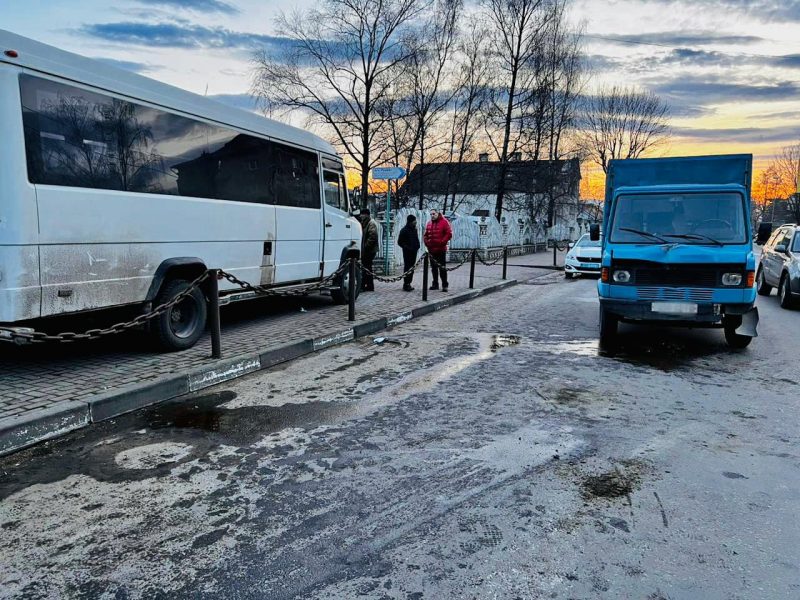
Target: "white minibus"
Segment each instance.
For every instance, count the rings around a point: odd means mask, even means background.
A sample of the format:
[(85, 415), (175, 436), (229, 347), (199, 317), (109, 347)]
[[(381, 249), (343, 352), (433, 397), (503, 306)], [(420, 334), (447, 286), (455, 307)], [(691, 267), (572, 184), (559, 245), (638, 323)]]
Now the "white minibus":
[[(320, 281), (337, 270), (346, 258), (360, 254), (361, 227), (351, 215), (342, 160), (330, 144), (306, 131), (221, 104), (195, 94), (0, 30), (0, 324), (28, 325), (31, 320), (114, 307), (147, 310), (174, 297), (207, 268), (221, 268), (250, 283), (282, 288)], [(162, 348), (176, 350), (191, 347), (204, 332), (207, 312), (203, 293), (199, 290), (149, 324)], [(346, 302), (349, 280), (346, 274), (333, 281), (330, 292), (336, 302)], [(219, 291), (223, 303), (248, 296), (222, 280)]]

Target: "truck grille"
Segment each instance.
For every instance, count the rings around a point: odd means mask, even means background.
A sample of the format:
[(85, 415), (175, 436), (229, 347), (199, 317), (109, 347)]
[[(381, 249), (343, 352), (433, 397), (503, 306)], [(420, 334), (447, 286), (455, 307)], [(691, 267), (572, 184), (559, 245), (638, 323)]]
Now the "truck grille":
[(714, 289), (692, 288), (677, 288), (655, 287), (642, 287), (637, 289), (637, 298), (641, 300), (658, 301), (658, 300), (673, 301), (692, 301), (696, 302), (711, 301)]
[(631, 271), (631, 279), (630, 284), (638, 286), (668, 287), (711, 288), (720, 287), (722, 274), (732, 272), (742, 274), (744, 279), (743, 265), (721, 264), (680, 264), (666, 265), (645, 261), (638, 261), (622, 260), (613, 262), (613, 269), (625, 269)]

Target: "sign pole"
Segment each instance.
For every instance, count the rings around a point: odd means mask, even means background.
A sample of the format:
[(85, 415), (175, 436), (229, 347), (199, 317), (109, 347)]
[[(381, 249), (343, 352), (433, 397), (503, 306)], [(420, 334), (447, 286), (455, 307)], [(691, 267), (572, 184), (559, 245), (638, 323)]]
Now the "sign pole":
[(391, 229), (390, 225), (391, 217), (391, 178), (387, 182), (387, 199), (385, 219), (384, 259), (384, 276), (389, 277), (389, 253)]

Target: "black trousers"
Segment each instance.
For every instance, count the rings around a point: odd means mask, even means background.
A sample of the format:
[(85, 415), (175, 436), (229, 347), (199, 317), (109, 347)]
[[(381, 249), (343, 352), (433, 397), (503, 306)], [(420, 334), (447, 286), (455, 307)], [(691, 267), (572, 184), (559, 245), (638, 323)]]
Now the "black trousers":
[[(432, 275), (433, 285), (438, 286), (439, 277), (441, 277), (442, 287), (448, 287), (447, 271), (445, 267), (446, 263), (446, 251), (444, 252), (431, 252), (430, 255), (432, 259), (430, 266)], [(438, 263), (439, 267), (436, 263)]]
[[(407, 272), (412, 269), (417, 259), (418, 250), (409, 250), (403, 249), (403, 260), (404, 262), (403, 271)], [(413, 280), (413, 271), (404, 276), (404, 286), (410, 286)]]
[(361, 259), (362, 267), (362, 290), (374, 290), (374, 283), (373, 276), (371, 272), (374, 271), (373, 264), (375, 256), (363, 255)]

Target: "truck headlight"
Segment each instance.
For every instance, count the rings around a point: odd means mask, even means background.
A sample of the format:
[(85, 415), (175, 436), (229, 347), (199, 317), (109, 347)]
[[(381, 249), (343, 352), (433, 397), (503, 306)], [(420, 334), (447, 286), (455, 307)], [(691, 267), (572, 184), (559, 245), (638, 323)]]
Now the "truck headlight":
[(728, 286), (737, 286), (741, 285), (743, 277), (741, 273), (724, 273), (721, 280), (723, 285)]
[(613, 274), (613, 281), (621, 283), (626, 283), (631, 280), (631, 276), (628, 270), (615, 270)]

